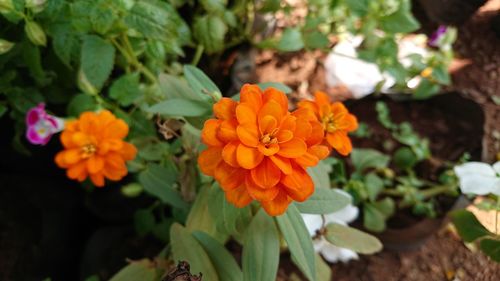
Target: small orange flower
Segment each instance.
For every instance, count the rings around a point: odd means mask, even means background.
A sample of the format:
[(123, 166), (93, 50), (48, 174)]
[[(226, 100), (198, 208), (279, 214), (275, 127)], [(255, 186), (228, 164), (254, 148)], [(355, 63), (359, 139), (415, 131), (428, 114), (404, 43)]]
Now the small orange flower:
[(358, 126), (357, 118), (348, 112), (347, 108), (340, 102), (330, 103), (330, 98), (324, 93), (319, 91), (315, 93), (315, 101), (302, 101), (298, 103), (299, 108), (308, 109), (314, 112), (317, 119), (321, 123), (326, 141), (330, 147), (334, 149), (342, 155), (347, 156), (352, 150), (352, 144), (348, 136), (348, 133), (356, 130)]
[(116, 118), (110, 111), (104, 110), (98, 113), (90, 112), (85, 112), (80, 115), (79, 119), (67, 122), (65, 128), (60, 137), (64, 150), (58, 153), (55, 158), (55, 161), (58, 166), (67, 170), (67, 176), (71, 179), (82, 182), (89, 176), (95, 186), (101, 187), (104, 186), (105, 178), (116, 181), (122, 179), (128, 172), (125, 162), (135, 158), (138, 149), (133, 145), (122, 140), (128, 133), (129, 127), (123, 120)]
[(314, 166), (330, 152), (323, 143), (323, 128), (309, 109), (300, 109), (292, 113), (288, 112), (288, 100), (285, 94), (275, 88), (269, 88), (262, 92), (258, 86), (246, 84), (241, 88), (240, 103), (228, 98), (223, 98), (213, 106), (215, 118), (206, 121), (202, 133), (202, 141), (209, 147), (199, 155), (198, 162), (203, 173), (214, 177), (225, 192), (227, 200), (238, 207), (244, 207), (254, 200), (259, 201), (269, 215), (283, 214), (292, 200), (303, 202), (314, 192), (314, 185), (311, 178), (306, 171), (306, 167)]

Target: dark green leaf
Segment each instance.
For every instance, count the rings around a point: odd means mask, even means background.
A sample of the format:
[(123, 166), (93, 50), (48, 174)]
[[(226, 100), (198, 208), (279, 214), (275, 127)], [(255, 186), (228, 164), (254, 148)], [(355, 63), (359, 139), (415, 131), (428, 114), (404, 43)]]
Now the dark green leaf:
[(279, 228), (290, 250), (292, 257), (297, 265), (308, 279), (312, 281), (316, 279), (316, 268), (312, 240), (306, 227), (303, 219), (296, 207), (294, 205), (290, 205), (285, 214), (277, 217), (276, 218)]
[(177, 179), (177, 171), (169, 165), (169, 168), (164, 167), (157, 164), (151, 164), (147, 169), (139, 174), (139, 181), (144, 187), (145, 191), (159, 198), (163, 202), (179, 208), (187, 208), (188, 205), (184, 201), (178, 192), (174, 190), (173, 185)]
[(0, 118), (6, 113), (8, 109), (5, 105), (1, 104), (0, 105)]
[(189, 230), (177, 223), (174, 223), (171, 228), (170, 235), (173, 259), (177, 261), (187, 261), (190, 265), (191, 272), (194, 274), (203, 273), (203, 279), (214, 281), (219, 281), (219, 279), (215, 268), (208, 255), (198, 241), (194, 238)]
[(401, 147), (394, 153), (393, 160), (395, 165), (401, 169), (408, 169), (413, 167), (418, 161), (418, 160), (415, 154), (410, 148), (406, 147)]
[(493, 260), (497, 262), (500, 262), (500, 240), (487, 239), (483, 239), (480, 243), (480, 247), (483, 252)]
[(200, 96), (202, 100), (210, 99), (210, 94), (216, 94), (221, 95), (221, 92), (212, 80), (199, 69), (194, 66), (190, 65), (185, 65), (183, 69), (185, 77), (189, 85), (195, 93)]
[(152, 230), (153, 235), (160, 240), (166, 243), (170, 242), (170, 229), (173, 222), (173, 219), (167, 219), (155, 225), (153, 229)]
[(423, 78), (415, 91), (414, 98), (417, 99), (426, 99), (431, 97), (440, 91), (440, 86), (437, 84), (432, 82), (428, 79)]
[(202, 246), (210, 258), (218, 274), (220, 281), (229, 281), (242, 280), (243, 276), (242, 272), (240, 268), (231, 254), (223, 245), (209, 235), (204, 232), (198, 231), (194, 231), (193, 235), (198, 241)]
[(194, 36), (200, 44), (204, 46), (206, 54), (210, 54), (217, 53), (223, 51), (224, 47), (224, 39), (226, 34), (228, 30), (226, 23), (219, 17), (214, 15), (206, 15), (201, 17), (195, 18), (193, 29)]
[(327, 224), (325, 238), (331, 243), (339, 247), (350, 249), (358, 253), (365, 254), (372, 254), (378, 252), (382, 249), (382, 245), (380, 241), (373, 236), (356, 229), (350, 227), (335, 223)]
[(170, 99), (156, 104), (150, 107), (147, 111), (151, 113), (159, 114), (172, 117), (178, 117), (182, 116), (187, 117), (197, 117), (209, 115), (211, 110), (211, 105), (205, 102), (200, 101), (196, 100), (182, 99), (176, 98), (178, 99)]
[(201, 0), (201, 3), (207, 12), (211, 13), (215, 13), (222, 14), (225, 10), (227, 2), (227, 0)]
[(244, 237), (242, 257), (243, 281), (275, 281), (277, 273), (279, 260), (279, 251), (280, 247), (279, 242), (279, 234), (273, 219), (265, 213), (265, 212), (262, 208), (253, 219)]
[(342, 209), (351, 203), (351, 197), (342, 192), (335, 189), (325, 188), (316, 188), (312, 196), (304, 202), (295, 204), (301, 213), (316, 214), (325, 214), (332, 213), (338, 211)]
[(382, 179), (374, 173), (369, 173), (365, 176), (364, 181), (368, 196), (371, 201), (377, 200), (376, 199), (378, 195), (384, 188), (384, 183)]
[(492, 233), (485, 228), (479, 221), (474, 214), (469, 211), (465, 210), (458, 210), (451, 213), (451, 217), (452, 221), (456, 228), (458, 232), (465, 242), (472, 242), (482, 237), (492, 235)]
[(70, 68), (71, 68), (71, 62), (74, 55), (78, 50), (78, 47), (80, 43), (74, 31), (71, 26), (67, 23), (53, 24), (50, 29), (50, 34), (52, 37), (52, 46), (55, 53), (64, 64)]
[[(95, 35), (88, 35), (84, 37), (83, 42), (81, 56), (81, 73), (88, 84), (96, 92), (90, 92), (93, 94), (99, 92), (110, 75), (114, 65), (115, 49), (110, 43)], [(82, 90), (88, 91), (90, 90), (80, 84)]]
[(175, 21), (178, 13), (175, 10), (169, 3), (152, 0), (142, 0), (140, 1), (136, 1), (134, 5), (125, 18), (125, 24), (129, 27), (139, 32), (146, 37), (165, 41), (173, 37), (177, 37), (177, 33), (176, 28), (180, 26)]
[(77, 117), (82, 113), (86, 111), (93, 111), (97, 108), (97, 104), (95, 100), (92, 96), (85, 94), (78, 94), (73, 97), (73, 98), (68, 105), (67, 110), (68, 115), (75, 117)]
[(371, 168), (384, 168), (388, 165), (390, 158), (389, 156), (385, 155), (378, 151), (373, 149), (366, 149), (360, 148), (358, 149), (353, 149), (351, 156), (352, 163), (356, 169), (356, 170), (361, 172), (366, 169)]
[(413, 16), (411, 12), (411, 4), (409, 0), (403, 0), (400, 5), (399, 9), (395, 13), (385, 16), (380, 19), (380, 25), (382, 30), (389, 33), (409, 33), (414, 31), (420, 28), (420, 24)]
[(345, 0), (345, 3), (351, 11), (354, 14), (358, 16), (362, 17), (366, 15), (369, 9), (369, 5), (370, 1), (368, 0)]
[(137, 233), (141, 236), (143, 236), (147, 234), (152, 231), (155, 225), (155, 218), (151, 210), (145, 209), (141, 209), (137, 211), (136, 211), (134, 215), (134, 226)]
[(325, 48), (329, 46), (330, 42), (327, 36), (324, 34), (318, 31), (314, 31), (312, 32), (307, 32), (303, 34), (303, 38), (305, 45), (306, 49), (321, 49)]
[(117, 100), (120, 105), (125, 106), (129, 106), (140, 96), (139, 79), (140, 78), (139, 73), (130, 73), (132, 74), (127, 74), (121, 77), (114, 81), (110, 88), (109, 92), (109, 96), (114, 99)]
[(304, 47), (304, 43), (303, 41), (301, 31), (296, 28), (286, 28), (283, 33), (276, 47), (279, 51), (288, 52), (298, 51)]

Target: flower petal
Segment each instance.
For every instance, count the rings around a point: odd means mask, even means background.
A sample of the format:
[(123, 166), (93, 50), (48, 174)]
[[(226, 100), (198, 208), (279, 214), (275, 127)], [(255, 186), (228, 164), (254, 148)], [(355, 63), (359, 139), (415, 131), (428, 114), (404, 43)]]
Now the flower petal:
[(90, 174), (94, 174), (100, 172), (104, 167), (104, 160), (101, 156), (95, 155), (93, 155), (87, 159), (87, 169), (89, 173)]
[(287, 141), (291, 140), (294, 136), (293, 132), (289, 130), (283, 130), (283, 129), (279, 131), (278, 132), (276, 136), (278, 140), (279, 143), (287, 142)]
[(223, 120), (227, 120), (231, 119), (235, 116), (235, 112), (237, 104), (235, 101), (230, 98), (224, 97), (223, 98), (213, 105), (213, 109), (215, 116), (219, 119)]
[(242, 143), (250, 147), (256, 147), (259, 143), (259, 133), (256, 124), (251, 124), (249, 123), (245, 125), (239, 125), (237, 128), (237, 134)]
[(267, 156), (258, 166), (251, 170), (251, 175), (254, 182), (259, 186), (263, 188), (271, 188), (275, 186), (279, 182), (281, 178), (281, 171)]
[(259, 124), (263, 124), (264, 123), (263, 119), (267, 116), (271, 116), (275, 118), (280, 124), (282, 120), (285, 112), (287, 112), (281, 109), (280, 104), (273, 100), (269, 100), (269, 101), (265, 103), (261, 109), (259, 110), (258, 115)]
[(87, 169), (86, 162), (84, 161), (82, 161), (69, 167), (67, 171), (66, 172), (67, 176), (71, 179), (77, 179), (83, 177), (87, 177)]
[(230, 142), (236, 140), (238, 140), (237, 129), (238, 124), (236, 119), (231, 119), (229, 120), (225, 120), (221, 122), (218, 130), (217, 135), (218, 139), (225, 143)]
[(222, 159), (228, 164), (234, 167), (240, 167), (237, 160), (237, 154), (236, 152), (239, 144), (241, 143), (238, 141), (234, 141), (225, 145), (222, 151)]
[(254, 183), (251, 177), (252, 176), (247, 176), (245, 182), (247, 189), (248, 192), (253, 199), (260, 201), (269, 201), (274, 199), (277, 195), (279, 191), (279, 189), (276, 185), (270, 188), (263, 188)]
[(280, 105), (280, 107), (283, 112), (287, 112), (288, 110), (288, 99), (285, 94), (281, 91), (275, 88), (270, 87), (265, 90), (264, 89), (263, 98), (263, 102), (266, 103), (271, 100), (275, 101), (276, 102)]
[(205, 174), (210, 176), (214, 176), (216, 166), (222, 161), (222, 148), (218, 147), (209, 147), (209, 148), (201, 152), (198, 158), (198, 164), (199, 166), (201, 171)]
[(310, 137), (310, 136), (312, 132), (313, 128), (310, 122), (299, 118), (296, 122), (296, 128), (294, 132), (294, 136), (302, 139), (305, 140)]
[(264, 155), (267, 156), (271, 156), (276, 154), (279, 150), (280, 149), (278, 144), (271, 144), (267, 146), (263, 145), (264, 144), (259, 143), (257, 147), (260, 152)]
[(222, 189), (226, 191), (229, 190), (234, 189), (238, 187), (245, 182), (246, 173), (244, 169), (232, 167), (224, 161), (220, 161), (218, 165), (216, 166), (214, 174), (214, 178), (218, 181)]
[(279, 152), (277, 154), (284, 157), (289, 158), (297, 158), (301, 156), (306, 153), (307, 149), (307, 145), (306, 144), (302, 139), (298, 138), (294, 138), (290, 140), (290, 141), (279, 144), (280, 148)]
[(266, 134), (270, 133), (274, 130), (275, 130), (278, 124), (277, 119), (272, 116), (268, 115), (259, 120), (260, 121), (259, 125), (260, 133), (262, 134)]
[(258, 85), (245, 84), (241, 89), (240, 94), (240, 99), (241, 103), (245, 103), (249, 105), (256, 112), (259, 110), (262, 105), (262, 93)]
[(201, 135), (202, 142), (209, 146), (219, 146), (219, 147), (224, 145), (224, 143), (219, 140), (217, 136), (217, 132), (220, 124), (220, 121), (215, 119), (210, 119), (206, 121), (205, 121), (203, 129)]
[(234, 189), (225, 191), (225, 196), (228, 202), (229, 202), (239, 208), (242, 208), (246, 206), (251, 203), (252, 199), (247, 190), (245, 185), (243, 184), (238, 187)]
[(137, 154), (137, 149), (133, 144), (126, 142), (122, 142), (122, 147), (120, 151), (119, 151), (122, 156), (124, 159), (125, 160), (134, 160)]
[(81, 159), (81, 153), (80, 149), (74, 148), (76, 149), (70, 149), (63, 151), (64, 163), (69, 166), (70, 165), (72, 165), (80, 161)]
[(240, 103), (236, 108), (236, 115), (237, 119), (240, 124), (245, 124), (249, 123), (252, 124), (256, 124), (257, 116), (255, 109), (253, 109), (250, 105), (242, 103)]
[(350, 140), (345, 131), (338, 131), (331, 133), (327, 133), (326, 138), (327, 142), (339, 153), (344, 156), (348, 155), (352, 150), (352, 144)]
[(290, 159), (288, 158), (281, 157), (277, 155), (275, 155), (270, 157), (269, 157), (274, 164), (285, 174), (289, 174), (292, 173), (292, 168)]
[(98, 187), (103, 187), (105, 182), (103, 173), (98, 173), (94, 174), (90, 174), (90, 178), (94, 185)]
[(287, 210), (288, 206), (291, 202), (292, 201), (284, 191), (280, 190), (278, 194), (273, 200), (269, 201), (262, 201), (261, 204), (265, 211), (271, 216), (278, 216), (282, 214)]
[(256, 167), (256, 166), (260, 164), (264, 157), (264, 155), (256, 148), (252, 147), (248, 147), (243, 144), (239, 144), (237, 148), (236, 155), (238, 164), (243, 168), (248, 169), (252, 169)]
[(311, 178), (304, 168), (299, 166), (293, 165), (293, 172), (289, 174), (282, 177), (281, 182), (285, 188), (288, 195), (295, 200), (301, 202), (305, 201), (314, 191), (314, 184)]

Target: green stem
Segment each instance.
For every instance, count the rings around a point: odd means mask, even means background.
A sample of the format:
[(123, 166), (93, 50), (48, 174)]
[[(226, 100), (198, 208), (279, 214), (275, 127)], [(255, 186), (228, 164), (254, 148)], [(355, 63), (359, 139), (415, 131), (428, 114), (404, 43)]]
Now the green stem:
[(450, 186), (446, 185), (438, 185), (420, 192), (425, 199), (432, 197), (433, 197), (442, 193), (445, 193), (450, 191)]
[(393, 196), (397, 196), (401, 197), (404, 196), (404, 193), (400, 191), (393, 189), (385, 189), (380, 192), (383, 194)]
[(130, 43), (126, 34), (122, 34), (122, 39), (123, 45), (113, 38), (111, 38), (111, 41), (116, 48), (117, 48), (127, 61), (127, 63), (133, 66), (140, 72), (149, 80), (154, 84), (157, 83), (156, 76), (139, 61), (135, 55), (132, 47)]
[(199, 62), (203, 54), (204, 48), (204, 46), (200, 44), (200, 45), (197, 46), (195, 54), (191, 63), (192, 65), (196, 66)]

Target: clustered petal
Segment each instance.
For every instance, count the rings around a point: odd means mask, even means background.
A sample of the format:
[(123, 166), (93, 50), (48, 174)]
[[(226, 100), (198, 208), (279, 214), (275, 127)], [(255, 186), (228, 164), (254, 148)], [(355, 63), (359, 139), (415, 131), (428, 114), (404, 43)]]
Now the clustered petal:
[(53, 134), (60, 132), (64, 127), (64, 121), (58, 117), (48, 114), (45, 110), (45, 103), (39, 103), (36, 107), (32, 108), (27, 112), (26, 117), (26, 137), (29, 142), (33, 144), (40, 145), (46, 145), (50, 140)]
[(340, 102), (330, 102), (330, 98), (323, 92), (316, 92), (314, 101), (302, 101), (297, 105), (302, 109), (308, 109), (312, 111), (321, 124), (324, 138), (329, 147), (334, 149), (339, 153), (344, 156), (348, 155), (352, 150), (352, 144), (347, 133), (355, 131), (358, 127), (357, 118), (347, 110), (347, 108)]
[(291, 113), (288, 109), (288, 99), (284, 93), (274, 88), (269, 88), (263, 91), (256, 85), (247, 84), (242, 87), (240, 94), (240, 103), (228, 98), (223, 98), (213, 106), (215, 118), (207, 120), (202, 131), (202, 141), (209, 147), (200, 154), (198, 161), (201, 171), (207, 175), (214, 177), (224, 191), (227, 200), (238, 207), (244, 207), (254, 200), (259, 201), (268, 214), (275, 216), (284, 213), (292, 200), (303, 202), (315, 191), (313, 181), (306, 171), (307, 167), (315, 166), (320, 160), (328, 156), (330, 150), (324, 143), (324, 131), (314, 112), (306, 108), (299, 109)]
[(58, 166), (67, 170), (67, 176), (71, 179), (77, 180), (81, 182), (89, 177), (95, 186), (102, 187), (105, 183), (105, 178), (115, 181), (122, 179), (128, 172), (125, 162), (129, 160), (133, 160), (136, 156), (137, 150), (135, 146), (122, 140), (127, 136), (129, 128), (127, 124), (121, 119), (116, 118), (111, 112), (104, 110), (98, 113), (90, 112), (85, 112), (80, 115), (79, 119), (67, 122), (65, 130), (61, 134), (60, 139), (65, 149), (56, 155), (55, 161)]

